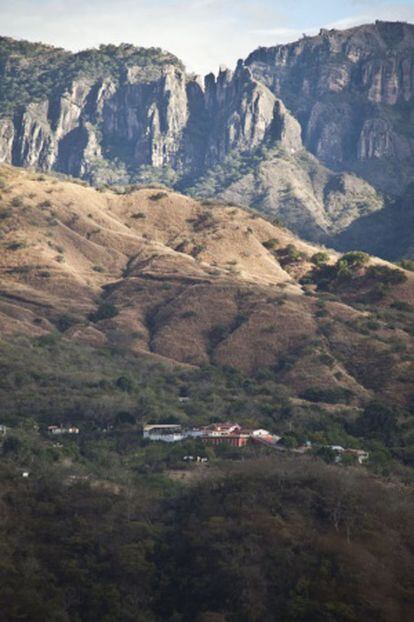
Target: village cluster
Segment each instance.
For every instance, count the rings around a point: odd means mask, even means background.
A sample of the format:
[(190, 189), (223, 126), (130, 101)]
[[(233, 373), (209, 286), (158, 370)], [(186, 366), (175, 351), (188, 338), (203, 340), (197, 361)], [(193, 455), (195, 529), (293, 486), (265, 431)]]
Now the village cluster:
[[(203, 427), (184, 428), (178, 424), (150, 424), (144, 425), (143, 432), (144, 439), (169, 443), (181, 442), (186, 439), (198, 439), (209, 445), (216, 445), (225, 444), (241, 448), (249, 444), (261, 444), (279, 451), (287, 451), (288, 449), (280, 442), (282, 437), (275, 435), (264, 429), (246, 429), (236, 423), (228, 422), (224, 423), (216, 423)], [(335, 462), (340, 462), (348, 455), (360, 464), (366, 463), (369, 458), (369, 452), (359, 449), (347, 448), (337, 445), (326, 446), (335, 454)], [(314, 449), (313, 444), (308, 440), (304, 445), (288, 451), (295, 453), (303, 454)]]
[[(214, 423), (206, 426), (186, 428), (179, 424), (147, 424), (143, 426), (143, 439), (152, 442), (176, 443), (188, 439), (197, 439), (207, 445), (228, 445), (239, 448), (243, 448), (250, 444), (263, 445), (278, 451), (287, 451), (297, 454), (304, 454), (320, 448), (308, 441), (301, 446), (294, 448), (288, 448), (283, 444), (282, 437), (271, 433), (265, 429), (247, 429), (236, 423), (226, 422), (224, 423)], [(369, 452), (360, 449), (346, 448), (339, 445), (326, 445), (322, 447), (333, 452), (335, 462), (339, 463), (348, 457), (361, 465), (369, 461)], [(68, 435), (80, 435), (80, 430), (77, 426), (52, 425), (47, 428), (48, 434), (53, 437)], [(204, 463), (208, 461), (206, 457), (184, 455), (183, 460), (187, 462), (195, 462)], [(6, 437), (7, 427), (0, 424), (0, 436)], [(28, 477), (30, 472), (23, 470), (22, 477)], [(62, 447), (62, 443), (55, 443), (55, 447)]]

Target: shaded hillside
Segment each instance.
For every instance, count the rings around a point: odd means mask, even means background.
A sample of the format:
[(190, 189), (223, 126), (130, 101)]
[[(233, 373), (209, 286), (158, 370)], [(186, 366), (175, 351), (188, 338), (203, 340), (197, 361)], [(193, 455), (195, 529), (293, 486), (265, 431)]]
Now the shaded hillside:
[(384, 209), (363, 216), (357, 219), (332, 239), (332, 243), (340, 250), (345, 250), (349, 248), (362, 248), (372, 254), (383, 256), (383, 248), (387, 249), (386, 255), (389, 259), (396, 260), (403, 257), (409, 258), (414, 256), (414, 240), (413, 236), (414, 228), (414, 187), (411, 183), (400, 198), (395, 199)]
[[(263, 148), (253, 155), (229, 155), (222, 164), (210, 170), (205, 177), (201, 178), (194, 187), (186, 190), (191, 194), (199, 198), (215, 197), (225, 201), (231, 201), (246, 207), (252, 207), (271, 218), (276, 218), (303, 238), (325, 243), (336, 242), (336, 234), (346, 236), (348, 227), (357, 226), (364, 217), (372, 214), (372, 218), (381, 217), (386, 201), (371, 185), (354, 175), (346, 173), (335, 173), (323, 166), (317, 159), (304, 149), (292, 153), (282, 145)], [(381, 234), (378, 239), (379, 256), (384, 256), (388, 251), (387, 239)], [(344, 245), (345, 248), (365, 248), (368, 242), (365, 236), (361, 236), (360, 246)], [(397, 251), (397, 257), (403, 253)]]
[(168, 619), (172, 612), (179, 612), (183, 621), (198, 619), (235, 622), (239, 620), (267, 622), (275, 619), (313, 621), (328, 619), (342, 622), (361, 619), (402, 622), (409, 619), (413, 612), (412, 560), (410, 554), (411, 538), (407, 520), (410, 513), (410, 500), (397, 500), (398, 493), (355, 472), (339, 473), (312, 463), (298, 464), (288, 460), (278, 463), (266, 462), (235, 468), (228, 478), (202, 484), (171, 506), (167, 519), (168, 545), (164, 544), (157, 560), (161, 567), (170, 569), (177, 581), (168, 586), (160, 604), (163, 619)]
[(93, 347), (122, 347), (133, 353), (192, 366), (211, 364), (237, 368), (247, 373), (262, 368), (271, 370), (278, 382), (301, 394), (314, 387), (337, 392), (336, 400), (361, 404), (378, 394), (406, 405), (411, 403), (413, 274), (359, 254), (341, 257), (303, 242), (288, 231), (232, 205), (207, 204), (164, 190), (147, 188), (120, 195), (110, 192), (99, 192), (76, 184), (6, 167), (2, 169), (0, 330), (4, 338), (20, 334), (41, 338), (57, 333), (74, 342)]
[[(0, 595), (4, 619), (11, 622), (26, 618), (38, 622), (48, 619), (87, 622), (106, 619), (116, 622), (159, 622), (173, 620), (184, 622), (269, 622), (276, 618), (294, 622), (333, 620), (337, 622), (410, 622), (413, 612), (412, 497), (408, 486), (394, 486), (354, 469), (340, 469), (302, 458), (298, 461), (281, 456), (265, 460), (246, 460), (242, 466), (220, 463), (201, 484), (185, 490), (167, 484), (167, 478), (141, 477), (130, 467), (129, 479), (122, 479), (120, 465), (112, 463), (112, 481), (68, 480), (63, 467), (47, 460), (45, 451), (43, 461), (38, 458), (35, 466), (43, 469), (27, 481), (16, 477), (10, 452), (0, 466), (3, 535), (0, 568)], [(83, 463), (99, 465), (96, 446), (94, 455), (83, 450)], [(109, 469), (102, 464), (98, 467), (101, 474)], [(126, 461), (125, 449), (117, 452)]]

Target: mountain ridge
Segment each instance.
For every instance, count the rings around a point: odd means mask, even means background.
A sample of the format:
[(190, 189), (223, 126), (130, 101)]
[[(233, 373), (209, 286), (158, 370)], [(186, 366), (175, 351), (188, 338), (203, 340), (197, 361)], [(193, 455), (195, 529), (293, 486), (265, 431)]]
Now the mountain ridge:
[[(204, 198), (227, 198), (273, 215), (308, 239), (344, 248), (357, 230), (359, 247), (372, 251), (369, 229), (364, 225), (369, 214), (384, 244), (374, 249), (385, 257), (394, 259), (412, 255), (412, 238), (400, 246), (395, 212), (409, 222), (407, 203), (414, 164), (414, 143), (411, 137), (411, 113), (414, 47), (413, 25), (403, 23), (379, 22), (344, 31), (324, 30), (315, 37), (306, 37), (295, 43), (256, 50), (233, 71), (226, 68), (202, 78), (185, 72), (183, 64), (174, 56), (157, 48), (143, 49), (128, 44), (110, 45), (74, 54), (46, 46), (0, 38), (0, 73), (3, 81), (0, 96), (0, 162), (61, 172), (88, 180), (94, 185), (163, 182), (177, 189)], [(265, 153), (279, 151), (277, 162)], [(388, 242), (390, 225), (394, 232), (392, 242)]]

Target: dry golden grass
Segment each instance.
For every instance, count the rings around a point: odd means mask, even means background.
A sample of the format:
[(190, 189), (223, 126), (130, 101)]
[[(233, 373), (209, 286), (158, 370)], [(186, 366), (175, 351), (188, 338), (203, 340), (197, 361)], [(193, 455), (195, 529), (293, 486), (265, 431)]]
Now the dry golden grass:
[[(191, 365), (213, 363), (231, 365), (249, 372), (265, 366), (275, 369), (279, 379), (300, 391), (314, 385), (349, 388), (359, 400), (367, 399), (374, 391), (363, 377), (360, 367), (373, 365), (372, 353), (388, 353), (387, 341), (397, 335), (385, 326), (369, 340), (351, 327), (368, 316), (340, 301), (326, 303), (328, 318), (321, 316), (315, 295), (307, 296), (298, 281), (312, 266), (306, 258), (291, 266), (288, 273), (277, 260), (277, 251), (291, 244), (308, 257), (321, 249), (298, 239), (288, 230), (273, 225), (253, 213), (235, 207), (202, 203), (170, 191), (142, 189), (126, 195), (98, 191), (69, 181), (62, 181), (25, 170), (2, 166), (0, 170), (2, 185), (0, 201), (0, 334), (22, 333), (37, 336), (61, 328), (62, 317), (70, 317), (70, 325), (65, 327), (64, 336), (93, 346), (114, 345), (126, 347), (137, 353)], [(413, 275), (408, 274), (408, 281), (394, 288), (392, 294), (398, 300), (413, 302)], [(105, 303), (115, 306), (118, 315), (101, 321), (89, 322), (88, 315)], [(391, 357), (396, 372), (391, 370), (381, 389), (388, 394), (395, 389), (397, 375), (404, 373), (404, 364)], [(398, 384), (400, 402), (408, 399), (409, 383)], [(335, 361), (329, 366), (320, 361), (322, 352), (329, 352)], [(407, 333), (400, 331), (405, 347), (413, 347)], [(297, 358), (291, 367), (282, 364), (285, 358)], [(324, 325), (328, 320), (333, 326), (328, 337)], [(330, 262), (335, 262), (339, 255), (330, 251)], [(391, 301), (387, 298), (380, 304), (389, 305)], [(273, 248), (263, 245), (272, 240)]]

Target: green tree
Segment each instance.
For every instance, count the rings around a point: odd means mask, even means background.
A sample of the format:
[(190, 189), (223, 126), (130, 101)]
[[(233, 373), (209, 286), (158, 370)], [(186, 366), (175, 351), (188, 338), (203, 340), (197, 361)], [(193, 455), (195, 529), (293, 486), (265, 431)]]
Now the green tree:
[(398, 417), (397, 410), (393, 407), (379, 401), (372, 401), (367, 405), (362, 414), (356, 421), (356, 433), (367, 438), (374, 438), (380, 440), (387, 446), (393, 444), (398, 428)]

